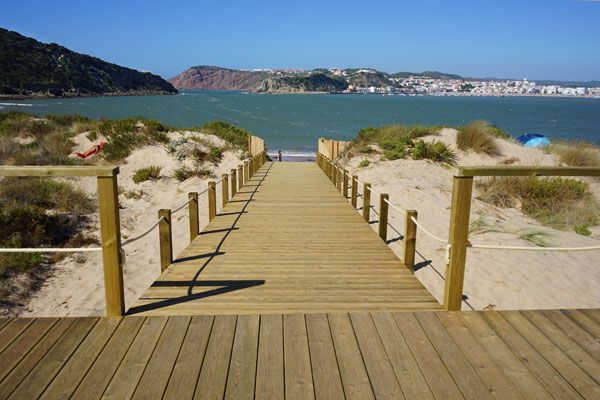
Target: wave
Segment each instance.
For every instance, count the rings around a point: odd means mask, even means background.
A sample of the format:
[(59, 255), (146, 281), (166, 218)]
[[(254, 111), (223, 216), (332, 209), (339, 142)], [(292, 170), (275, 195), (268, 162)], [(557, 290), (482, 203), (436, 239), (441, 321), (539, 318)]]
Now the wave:
[(33, 106), (33, 104), (27, 103), (0, 103), (1, 106), (21, 106), (28, 107)]

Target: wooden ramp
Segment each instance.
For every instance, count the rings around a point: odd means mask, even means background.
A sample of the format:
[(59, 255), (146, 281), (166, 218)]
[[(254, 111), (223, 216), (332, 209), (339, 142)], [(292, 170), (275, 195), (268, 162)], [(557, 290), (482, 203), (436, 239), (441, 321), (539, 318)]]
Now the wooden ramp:
[(128, 314), (163, 315), (288, 313), (339, 312), (382, 310), (436, 310), (442, 307), (343, 197), (314, 163), (266, 163), (190, 245), (129, 310)]
[(437, 312), (294, 314), (148, 317), (58, 318), (0, 320), (0, 399), (230, 399), (440, 399), (600, 399), (600, 314), (598, 310), (550, 310), (522, 312)]

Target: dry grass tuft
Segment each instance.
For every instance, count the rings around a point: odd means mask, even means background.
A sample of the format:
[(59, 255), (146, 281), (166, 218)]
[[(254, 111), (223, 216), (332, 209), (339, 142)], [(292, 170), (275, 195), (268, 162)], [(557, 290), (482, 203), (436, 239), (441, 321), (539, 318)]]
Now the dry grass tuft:
[(588, 167), (595, 167), (600, 166), (600, 149), (589, 143), (583, 142), (557, 142), (559, 143), (554, 143), (547, 147), (547, 151), (558, 155), (561, 163), (569, 166)]
[(456, 140), (457, 147), (461, 150), (466, 151), (471, 150), (477, 153), (483, 153), (492, 156), (498, 156), (502, 154), (495, 140), (494, 136), (504, 136), (494, 132), (498, 129), (483, 121), (475, 121), (467, 125), (459, 128)]

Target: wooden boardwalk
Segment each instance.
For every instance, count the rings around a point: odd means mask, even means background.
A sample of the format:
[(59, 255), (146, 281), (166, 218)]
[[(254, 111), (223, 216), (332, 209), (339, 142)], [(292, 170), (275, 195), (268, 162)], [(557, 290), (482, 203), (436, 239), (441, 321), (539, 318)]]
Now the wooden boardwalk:
[(372, 313), (294, 314), (146, 317), (0, 319), (0, 399), (224, 399), (468, 399), (600, 399), (600, 310), (554, 310), (521, 312), (378, 312)]
[(425, 310), (436, 310), (442, 307), (370, 227), (314, 163), (266, 163), (190, 245), (129, 310), (128, 314), (165, 315), (289, 313)]

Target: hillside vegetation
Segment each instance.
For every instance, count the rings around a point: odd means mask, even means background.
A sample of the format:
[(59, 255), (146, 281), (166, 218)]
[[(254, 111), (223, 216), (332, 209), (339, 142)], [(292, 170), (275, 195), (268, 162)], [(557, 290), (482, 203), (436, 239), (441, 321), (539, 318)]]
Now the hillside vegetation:
[(178, 92), (173, 85), (156, 75), (116, 65), (88, 55), (77, 53), (57, 44), (46, 44), (0, 27), (0, 97), (10, 98), (33, 97), (53, 97), (91, 95), (158, 94), (173, 94)]

